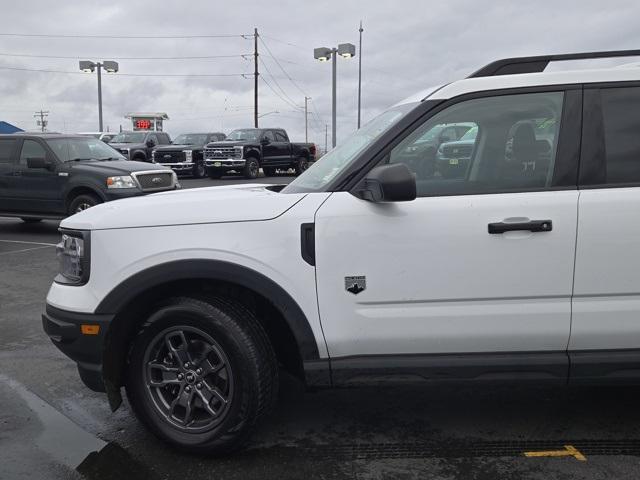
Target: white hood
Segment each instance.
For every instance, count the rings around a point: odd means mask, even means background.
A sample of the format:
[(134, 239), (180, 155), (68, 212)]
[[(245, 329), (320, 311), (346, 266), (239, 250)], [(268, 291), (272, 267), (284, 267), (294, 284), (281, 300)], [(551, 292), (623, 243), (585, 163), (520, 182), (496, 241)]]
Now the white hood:
[(180, 190), (124, 199), (101, 204), (67, 218), (60, 225), (64, 228), (83, 230), (94, 230), (175, 225), (269, 220), (279, 216), (303, 198), (307, 194), (281, 194), (267, 189), (265, 184), (245, 184)]

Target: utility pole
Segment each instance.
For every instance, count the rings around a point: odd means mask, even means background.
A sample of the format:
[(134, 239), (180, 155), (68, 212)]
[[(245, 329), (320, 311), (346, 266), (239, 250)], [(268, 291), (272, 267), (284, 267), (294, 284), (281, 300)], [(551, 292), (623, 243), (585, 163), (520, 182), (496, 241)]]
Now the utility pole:
[(41, 131), (45, 133), (48, 122), (47, 117), (49, 113), (49, 111), (45, 111), (41, 110), (38, 112), (34, 112), (36, 113), (32, 116), (35, 118), (40, 118), (40, 120), (37, 120), (37, 125), (41, 127)]
[(305, 96), (305, 105), (304, 109), (305, 115), (305, 143), (308, 143), (308, 100), (312, 99), (309, 97)]
[(102, 98), (101, 77), (102, 63), (99, 62), (96, 64), (97, 68), (98, 92), (98, 96), (99, 118), (99, 132), (103, 132), (103, 119), (102, 102)]
[(256, 27), (254, 30), (254, 127), (258, 129), (258, 78), (259, 74), (258, 67), (258, 30)]
[(324, 152), (326, 155), (327, 151), (328, 145), (327, 139), (328, 141), (328, 126), (329, 125), (325, 124), (325, 145)]
[(361, 19), (359, 30), (359, 64), (358, 87), (358, 105), (357, 126), (358, 130), (361, 126), (361, 89), (362, 67), (362, 34), (363, 30), (362, 23)]

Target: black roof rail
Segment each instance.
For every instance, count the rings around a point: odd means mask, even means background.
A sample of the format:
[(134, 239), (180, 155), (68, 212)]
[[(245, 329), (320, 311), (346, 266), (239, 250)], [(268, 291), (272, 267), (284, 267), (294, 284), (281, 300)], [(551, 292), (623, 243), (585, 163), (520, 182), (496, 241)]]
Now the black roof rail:
[(550, 62), (557, 61), (595, 59), (607, 58), (640, 56), (640, 50), (616, 50), (612, 51), (608, 51), (562, 54), (507, 58), (495, 61), (483, 67), (471, 74), (468, 78), (486, 77), (502, 75), (532, 73), (536, 73), (543, 72)]

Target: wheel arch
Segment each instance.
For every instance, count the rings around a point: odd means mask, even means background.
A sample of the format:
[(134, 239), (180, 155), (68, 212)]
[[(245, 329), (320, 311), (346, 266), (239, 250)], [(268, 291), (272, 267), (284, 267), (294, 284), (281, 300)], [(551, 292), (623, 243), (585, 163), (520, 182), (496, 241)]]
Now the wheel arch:
[(87, 194), (95, 195), (103, 202), (107, 201), (107, 200), (103, 193), (98, 189), (92, 186), (86, 185), (76, 185), (69, 189), (65, 196), (65, 211), (67, 211), (71, 203), (78, 195)]
[(201, 295), (210, 293), (229, 295), (250, 303), (256, 311), (271, 340), (280, 363), (295, 375), (306, 381), (305, 364), (317, 365), (325, 362), (320, 359), (316, 338), (304, 313), (295, 300), (278, 284), (262, 274), (244, 266), (217, 260), (193, 259), (173, 261), (154, 266), (135, 274), (115, 287), (100, 303), (95, 310), (96, 314), (108, 313), (114, 316), (105, 340), (102, 362), (102, 374), (112, 408), (116, 409), (120, 402), (120, 388), (123, 384), (129, 350), (132, 341), (155, 302), (168, 296)]

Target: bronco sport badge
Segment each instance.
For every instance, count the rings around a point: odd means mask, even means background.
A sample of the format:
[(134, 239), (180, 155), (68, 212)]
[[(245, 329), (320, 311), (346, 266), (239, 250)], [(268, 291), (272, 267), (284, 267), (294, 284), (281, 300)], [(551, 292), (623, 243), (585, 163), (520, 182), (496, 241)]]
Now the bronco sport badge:
[(352, 294), (356, 295), (365, 290), (366, 288), (366, 276), (346, 276), (345, 279), (345, 289)]

